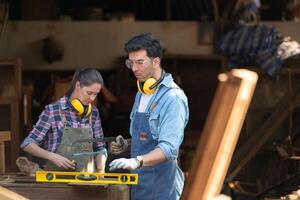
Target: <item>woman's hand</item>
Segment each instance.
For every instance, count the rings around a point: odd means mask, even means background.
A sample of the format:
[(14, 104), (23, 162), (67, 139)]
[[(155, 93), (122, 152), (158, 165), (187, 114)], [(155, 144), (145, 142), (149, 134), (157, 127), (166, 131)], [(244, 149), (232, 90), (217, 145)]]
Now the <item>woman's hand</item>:
[(58, 154), (51, 152), (49, 152), (48, 160), (55, 164), (56, 166), (66, 169), (75, 169), (75, 163), (68, 159)]

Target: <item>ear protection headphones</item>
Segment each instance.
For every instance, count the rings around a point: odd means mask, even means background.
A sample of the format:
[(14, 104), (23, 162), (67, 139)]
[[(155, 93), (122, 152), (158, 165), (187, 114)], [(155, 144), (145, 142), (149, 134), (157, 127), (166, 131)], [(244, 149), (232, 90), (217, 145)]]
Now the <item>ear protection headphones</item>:
[(92, 106), (91, 104), (87, 105), (85, 105), (78, 99), (73, 99), (69, 101), (71, 106), (79, 116), (85, 117), (90, 115), (92, 110)]
[(150, 78), (145, 81), (146, 82), (140, 82), (138, 79), (137, 82), (138, 91), (144, 94), (150, 95), (154, 93), (157, 87), (163, 80), (165, 75), (165, 71), (163, 70), (162, 69), (161, 75), (159, 79), (160, 80), (153, 79), (155, 78)]

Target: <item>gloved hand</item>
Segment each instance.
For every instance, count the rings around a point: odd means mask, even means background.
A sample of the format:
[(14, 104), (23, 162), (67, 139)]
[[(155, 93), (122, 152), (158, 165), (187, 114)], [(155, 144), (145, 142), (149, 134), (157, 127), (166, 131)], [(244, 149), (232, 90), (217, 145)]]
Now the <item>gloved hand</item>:
[(116, 159), (112, 161), (109, 165), (109, 170), (122, 169), (133, 170), (139, 167), (140, 166), (140, 162), (137, 159), (133, 158), (128, 159), (124, 158), (119, 158), (121, 159)]
[(116, 138), (116, 141), (111, 142), (109, 146), (110, 152), (113, 154), (119, 154), (125, 151), (128, 147), (128, 141), (124, 139), (122, 135), (118, 135)]

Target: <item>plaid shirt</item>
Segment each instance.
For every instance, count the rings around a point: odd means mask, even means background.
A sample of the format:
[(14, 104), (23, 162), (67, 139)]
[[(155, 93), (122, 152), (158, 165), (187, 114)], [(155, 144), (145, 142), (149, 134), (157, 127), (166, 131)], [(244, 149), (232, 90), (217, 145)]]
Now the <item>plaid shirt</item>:
[[(66, 126), (76, 128), (90, 128), (90, 117), (81, 117), (76, 115), (69, 102), (67, 97), (64, 96), (56, 102), (51, 104), (47, 105), (44, 110), (39, 117), (38, 121), (35, 125), (30, 133), (21, 144), (21, 148), (25, 147), (30, 143), (34, 143), (40, 146), (49, 151), (54, 152), (56, 151), (60, 144), (62, 139), (63, 129), (65, 125), (61, 117), (61, 111), (65, 116), (66, 122)], [(104, 138), (103, 133), (101, 125), (99, 113), (97, 108), (93, 106), (92, 109), (92, 122), (93, 138)], [(98, 143), (94, 143), (93, 150), (96, 151), (105, 150), (105, 143), (101, 142), (96, 142)]]

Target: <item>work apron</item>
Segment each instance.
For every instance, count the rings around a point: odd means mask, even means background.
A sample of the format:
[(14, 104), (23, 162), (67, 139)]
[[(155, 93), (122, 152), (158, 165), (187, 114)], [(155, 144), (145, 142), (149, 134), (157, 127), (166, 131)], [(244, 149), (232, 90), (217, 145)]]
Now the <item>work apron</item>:
[[(183, 173), (179, 168), (177, 164), (177, 160), (171, 160), (153, 166), (147, 167), (142, 167), (132, 171), (133, 173), (137, 173), (139, 177), (138, 185), (132, 185), (131, 196), (131, 200), (174, 200), (179, 199), (182, 190), (183, 184)], [(131, 157), (135, 157), (139, 155), (143, 155), (155, 149), (159, 141), (153, 139), (150, 128), (149, 123), (149, 113), (144, 113), (136, 112), (133, 119), (132, 130), (132, 140)]]
[[(61, 111), (61, 118), (64, 124), (64, 128), (63, 129), (61, 142), (58, 148), (55, 153), (56, 153), (72, 161), (75, 161), (76, 166), (75, 170), (70, 169), (70, 170), (65, 169), (57, 166), (53, 163), (48, 160), (44, 168), (46, 170), (53, 171), (82, 171), (87, 168), (87, 162), (94, 162), (93, 155), (87, 153), (93, 151), (93, 145), (92, 141), (88, 141), (93, 138), (93, 132), (91, 126), (91, 116), (90, 119), (89, 128), (74, 128), (69, 126), (63, 113)], [(79, 140), (88, 140), (82, 142)]]

